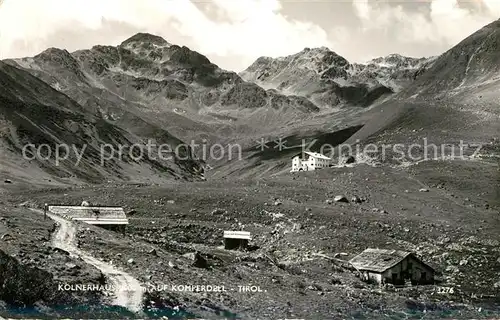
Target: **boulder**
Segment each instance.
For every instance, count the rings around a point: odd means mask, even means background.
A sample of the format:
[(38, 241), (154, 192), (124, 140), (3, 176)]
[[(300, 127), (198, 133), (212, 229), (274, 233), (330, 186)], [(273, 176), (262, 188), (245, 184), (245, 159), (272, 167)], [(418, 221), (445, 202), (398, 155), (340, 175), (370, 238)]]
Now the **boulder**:
[(79, 269), (81, 268), (77, 265), (73, 263), (65, 263), (65, 266), (66, 268), (71, 270), (75, 269)]
[(336, 197), (335, 195), (334, 201), (337, 202), (342, 202), (347, 203), (349, 202), (347, 198), (343, 195), (337, 195)]
[(0, 240), (5, 240), (14, 238), (8, 233), (6, 233), (4, 234), (1, 236), (0, 235)]
[(190, 252), (190, 253), (183, 254), (182, 256), (190, 260), (193, 260), (193, 262), (195, 258), (195, 254), (194, 252)]
[(356, 162), (356, 160), (354, 156), (348, 156), (347, 158), (346, 156), (344, 163), (347, 164), (351, 164)]
[(199, 252), (191, 252), (193, 253), (189, 253), (182, 255), (192, 261), (192, 265), (198, 268), (208, 268), (209, 264), (208, 265), (208, 260), (203, 257)]
[(55, 252), (60, 253), (67, 256), (70, 256), (70, 253), (68, 251), (55, 247), (52, 250)]
[(352, 202), (357, 203), (362, 203), (362, 199), (359, 197), (355, 195), (355, 197), (354, 195), (351, 199)]
[(214, 209), (211, 213), (213, 215), (221, 215), (226, 213), (226, 211), (222, 209), (218, 208)]

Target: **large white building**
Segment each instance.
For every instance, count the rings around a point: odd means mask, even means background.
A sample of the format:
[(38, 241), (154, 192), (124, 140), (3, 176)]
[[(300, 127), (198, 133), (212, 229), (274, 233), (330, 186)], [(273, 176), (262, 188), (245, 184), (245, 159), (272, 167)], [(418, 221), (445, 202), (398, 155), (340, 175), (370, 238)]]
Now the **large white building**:
[(292, 167), (291, 172), (304, 171), (310, 171), (322, 168), (326, 168), (330, 166), (331, 158), (327, 157), (321, 153), (311, 152), (306, 151), (302, 155), (298, 155), (292, 158)]

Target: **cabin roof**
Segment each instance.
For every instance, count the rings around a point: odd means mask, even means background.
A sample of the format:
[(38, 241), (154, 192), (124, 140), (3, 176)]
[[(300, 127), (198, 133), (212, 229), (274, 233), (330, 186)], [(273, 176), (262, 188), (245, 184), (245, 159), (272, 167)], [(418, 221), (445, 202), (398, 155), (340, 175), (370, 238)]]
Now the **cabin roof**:
[(237, 239), (250, 240), (251, 238), (250, 232), (242, 231), (224, 231), (224, 238), (233, 239)]
[(64, 216), (70, 219), (84, 222), (89, 224), (104, 225), (119, 225), (128, 224), (128, 219), (122, 207), (107, 207), (73, 206), (49, 206), (48, 209), (52, 213)]
[(432, 267), (426, 264), (416, 257), (412, 252), (397, 250), (378, 249), (368, 248), (358, 255), (350, 260), (350, 262), (356, 269), (361, 270), (371, 271), (381, 273), (393, 267), (402, 261), (409, 256), (411, 256), (430, 269), (434, 270)]

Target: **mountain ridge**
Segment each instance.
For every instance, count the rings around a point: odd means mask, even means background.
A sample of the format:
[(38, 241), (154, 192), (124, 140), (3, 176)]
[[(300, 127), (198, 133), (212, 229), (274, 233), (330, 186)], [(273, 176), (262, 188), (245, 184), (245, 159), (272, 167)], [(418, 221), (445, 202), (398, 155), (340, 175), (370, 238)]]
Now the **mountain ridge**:
[[(403, 142), (413, 141), (423, 137), (438, 144), (457, 145), (462, 141), (486, 146), (490, 149), (497, 143), (500, 132), (500, 111), (498, 107), (500, 83), (500, 60), (497, 53), (500, 46), (500, 20), (497, 20), (476, 31), (435, 59), (432, 65), (413, 83), (387, 101), (363, 116), (363, 121), (369, 124), (353, 136), (349, 142), (353, 142), (357, 139), (361, 140)], [(417, 132), (425, 130), (425, 135)]]
[(309, 98), (318, 105), (325, 107), (333, 107), (345, 105), (370, 105), (380, 98), (398, 92), (422, 74), (432, 63), (435, 58), (411, 58), (395, 54), (374, 59), (365, 64), (353, 63), (326, 47), (308, 48), (292, 55), (274, 58), (268, 57), (261, 57), (239, 74), (246, 80), (254, 82), (266, 88), (272, 88), (284, 93), (301, 95)]
[[(74, 100), (91, 114), (102, 118), (121, 129), (140, 136), (145, 138), (160, 128), (166, 128), (170, 134), (184, 141), (205, 141), (209, 143), (239, 142), (246, 151), (261, 137), (296, 136), (312, 137), (330, 132), (337, 132), (343, 128), (364, 126), (353, 137), (366, 138), (380, 133), (390, 121), (397, 121), (400, 114), (407, 112), (401, 101), (412, 101), (414, 84), (421, 85), (431, 78), (444, 57), (412, 58), (396, 54), (375, 58), (364, 64), (352, 63), (328, 48), (306, 48), (295, 54), (279, 58), (261, 57), (240, 74), (221, 69), (205, 56), (184, 46), (173, 44), (155, 35), (139, 33), (125, 40), (118, 46), (95, 45), (91, 49), (79, 50), (72, 53), (58, 49), (48, 49), (32, 58), (14, 59), (6, 62), (30, 72)], [(464, 114), (454, 109), (457, 114), (457, 125), (465, 123)], [(431, 109), (429, 113), (442, 117), (441, 109)]]
[[(102, 146), (108, 146), (112, 151), (124, 146), (143, 145), (140, 137), (129, 130), (125, 130), (112, 124), (100, 117), (90, 113), (78, 103), (62, 93), (52, 88), (46, 83), (24, 71), (0, 61), (0, 104), (1, 134), (0, 139), (2, 174), (15, 178), (22, 177), (33, 184), (54, 180), (64, 183), (103, 182), (107, 180), (154, 180), (187, 178), (188, 179), (200, 179), (200, 165), (187, 157), (185, 161), (177, 159), (181, 154), (175, 155), (165, 161), (144, 157), (137, 160), (129, 153), (118, 158), (113, 156), (103, 162)], [(156, 130), (149, 135), (161, 142), (176, 146), (183, 143), (163, 129), (147, 127)], [(143, 171), (138, 175), (134, 170)]]
[[(278, 121), (278, 115), (288, 115), (289, 119), (299, 119), (305, 114), (317, 112), (319, 108), (302, 96), (282, 96), (279, 92), (263, 90), (257, 85), (243, 80), (236, 73), (219, 68), (203, 55), (186, 47), (172, 44), (161, 38), (153, 35), (140, 33), (125, 40), (117, 47), (96, 45), (90, 49), (80, 50), (71, 53), (47, 50), (32, 58), (11, 59), (6, 62), (23, 68), (65, 93), (92, 111), (109, 118), (109, 109), (116, 114), (126, 110), (147, 118), (159, 125), (176, 128), (182, 122), (199, 129), (203, 137), (212, 140), (226, 138), (217, 133), (231, 127), (237, 127), (241, 134), (253, 134), (262, 130), (262, 123), (252, 126), (252, 118), (269, 119), (269, 127)], [(202, 137), (194, 131), (175, 130), (174, 134), (186, 140), (197, 139)], [(223, 119), (235, 119), (235, 121), (227, 121)], [(151, 37), (155, 42), (148, 42)]]

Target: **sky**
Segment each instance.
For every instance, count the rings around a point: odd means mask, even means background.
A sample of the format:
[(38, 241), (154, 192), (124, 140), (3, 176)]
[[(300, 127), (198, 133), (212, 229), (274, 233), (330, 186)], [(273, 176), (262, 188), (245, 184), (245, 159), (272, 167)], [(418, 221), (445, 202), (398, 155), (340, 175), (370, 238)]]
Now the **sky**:
[(500, 17), (500, 0), (420, 0), (404, 1), (382, 0), (326, 0), (306, 1), (290, 0), (286, 1), (270, 0), (208, 0), (204, 1), (176, 0), (0, 0), (0, 59), (33, 56), (50, 47), (57, 47), (72, 51), (89, 48), (96, 44), (107, 45), (116, 45), (138, 32), (147, 32), (159, 35), (171, 43), (186, 46), (203, 54), (220, 67), (238, 72), (243, 70), (260, 56), (284, 56), (298, 52), (307, 47), (325, 46), (353, 62), (363, 62), (376, 57), (396, 53), (414, 57), (431, 56), (441, 54), (477, 30)]

